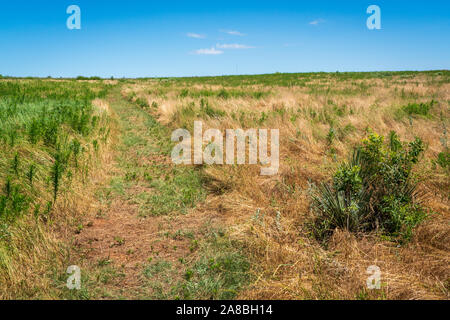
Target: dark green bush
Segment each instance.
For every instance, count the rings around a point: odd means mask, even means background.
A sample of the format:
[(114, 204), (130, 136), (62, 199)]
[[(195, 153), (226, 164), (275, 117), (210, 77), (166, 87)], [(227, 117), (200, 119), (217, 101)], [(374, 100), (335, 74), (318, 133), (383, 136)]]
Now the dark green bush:
[(312, 195), (312, 206), (315, 216), (312, 226), (314, 235), (321, 240), (326, 240), (337, 227), (357, 233), (379, 230), (386, 234), (403, 240), (409, 238), (414, 227), (425, 218), (426, 214), (419, 201), (420, 197), (416, 189), (417, 182), (412, 176), (413, 165), (417, 163), (424, 148), (422, 141), (418, 138), (407, 144), (401, 142), (395, 132), (391, 132), (389, 144), (384, 144), (384, 137), (372, 133), (355, 148), (352, 158), (347, 162), (341, 165), (334, 175), (331, 183), (325, 183), (315, 189)]

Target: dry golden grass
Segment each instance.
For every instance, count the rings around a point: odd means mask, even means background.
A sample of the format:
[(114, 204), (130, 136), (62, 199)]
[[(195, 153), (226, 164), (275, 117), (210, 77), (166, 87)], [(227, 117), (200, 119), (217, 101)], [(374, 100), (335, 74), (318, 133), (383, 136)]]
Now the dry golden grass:
[[(180, 110), (192, 103), (199, 109), (200, 97), (180, 97), (180, 90), (232, 90), (237, 88), (210, 85), (206, 83), (184, 84), (180, 81), (168, 86), (156, 81), (140, 81), (124, 86), (123, 93), (127, 95), (133, 94), (148, 101), (148, 106), (156, 101), (158, 109), (148, 108), (160, 121), (173, 129), (191, 125), (195, 119), (202, 120), (205, 128), (231, 129), (240, 128), (267, 128), (280, 129), (280, 169), (278, 175), (271, 177), (259, 177), (259, 168), (254, 166), (208, 166), (203, 170), (209, 178), (209, 190), (217, 193), (209, 203), (208, 210), (224, 214), (232, 237), (244, 243), (253, 263), (254, 282), (240, 294), (242, 299), (448, 299), (450, 282), (449, 258), (450, 228), (449, 183), (448, 172), (430, 162), (444, 149), (445, 128), (449, 127), (450, 83), (443, 81), (435, 83), (425, 74), (409, 77), (394, 76), (387, 79), (381, 78), (339, 81), (327, 76), (311, 79), (308, 86), (279, 87), (275, 85), (269, 88), (258, 85), (237, 87), (245, 91), (263, 90), (271, 93), (261, 98), (241, 97), (220, 98), (216, 96), (203, 97), (214, 109), (226, 112), (225, 116), (209, 117), (201, 114), (184, 116)], [(423, 182), (419, 187), (428, 193), (426, 206), (436, 212), (416, 230), (413, 239), (406, 245), (400, 247), (373, 234), (356, 236), (341, 230), (336, 231), (328, 247), (324, 248), (309, 236), (305, 223), (312, 217), (309, 207), (309, 184), (327, 180), (340, 161), (346, 159), (352, 147), (366, 135), (369, 129), (386, 136), (392, 130), (396, 131), (402, 140), (410, 140), (419, 135), (427, 146), (426, 152), (416, 172)], [(400, 108), (411, 102), (427, 102), (437, 100), (429, 117), (409, 117), (399, 112)], [(381, 267), (383, 285), (381, 290), (366, 289), (367, 269), (371, 264)], [(332, 126), (337, 137), (330, 143), (326, 137)], [(264, 112), (268, 117), (263, 121), (258, 121)]]

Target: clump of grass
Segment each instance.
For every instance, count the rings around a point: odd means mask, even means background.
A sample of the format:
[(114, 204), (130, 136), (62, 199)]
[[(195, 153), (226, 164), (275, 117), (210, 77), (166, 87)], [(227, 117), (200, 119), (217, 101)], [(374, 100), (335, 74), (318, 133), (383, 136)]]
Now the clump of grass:
[(414, 115), (429, 116), (431, 110), (436, 101), (432, 100), (430, 102), (426, 103), (411, 103), (406, 106), (405, 105), (402, 109), (406, 114), (411, 115), (409, 116)]
[(449, 149), (439, 153), (437, 158), (436, 163), (440, 166), (445, 169), (450, 169), (450, 153)]
[(142, 98), (137, 98), (135, 101), (136, 104), (143, 109), (149, 108), (149, 105), (147, 100)]
[(216, 109), (211, 106), (207, 100), (203, 99), (201, 99), (200, 104), (200, 108), (201, 112), (212, 118), (219, 118), (225, 116), (226, 113), (223, 111)]
[[(176, 168), (167, 176), (162, 176), (156, 179), (153, 179), (150, 185), (153, 189), (155, 193), (149, 194), (145, 193), (140, 195), (140, 213), (145, 216), (150, 215), (165, 215), (174, 212), (186, 213), (188, 209), (195, 207), (198, 202), (202, 201), (205, 197), (205, 193), (201, 176), (195, 171), (188, 168)], [(154, 175), (159, 175), (160, 173), (153, 172)]]
[(26, 175), (28, 180), (31, 187), (33, 186), (33, 180), (35, 176), (36, 168), (35, 164), (32, 164), (29, 166), (29, 170), (28, 170)]
[(176, 267), (171, 263), (164, 260), (152, 261), (144, 268), (143, 273), (145, 277), (151, 279), (151, 285), (155, 298), (162, 299), (215, 300), (229, 300), (234, 299), (242, 288), (249, 283), (251, 279), (250, 270), (250, 264), (248, 259), (242, 251), (239, 244), (230, 240), (224, 233), (219, 231), (219, 233), (213, 232), (200, 245), (195, 241), (199, 247), (196, 253), (199, 257), (190, 263), (185, 262), (184, 259), (180, 259), (181, 267)]
[(356, 233), (373, 231), (379, 229), (386, 234), (406, 241), (411, 235), (413, 228), (425, 218), (426, 214), (420, 203), (420, 197), (416, 189), (417, 183), (412, 176), (413, 165), (417, 163), (424, 149), (423, 143), (419, 138), (407, 144), (401, 142), (393, 131), (390, 136), (389, 147), (383, 143), (384, 138), (376, 134), (371, 134), (356, 148), (350, 161), (345, 163), (334, 173), (332, 184), (325, 183), (316, 189), (312, 197), (312, 207), (315, 213), (313, 231), (316, 237), (321, 240), (326, 240), (337, 227)]
[(212, 299), (227, 300), (234, 299), (240, 289), (250, 281), (250, 264), (246, 257), (230, 240), (223, 236), (216, 236), (209, 242), (207, 247), (202, 248), (203, 255), (193, 266), (186, 270), (185, 275), (185, 281), (179, 284), (181, 298), (186, 299)]

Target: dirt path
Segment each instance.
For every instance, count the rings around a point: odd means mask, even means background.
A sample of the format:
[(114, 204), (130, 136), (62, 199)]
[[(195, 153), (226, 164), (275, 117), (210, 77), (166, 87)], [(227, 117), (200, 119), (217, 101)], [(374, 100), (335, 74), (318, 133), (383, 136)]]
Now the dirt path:
[(96, 196), (99, 202), (92, 205), (92, 212), (86, 216), (75, 238), (76, 255), (83, 272), (83, 291), (79, 294), (80, 298), (166, 298), (177, 297), (172, 287), (177, 286), (186, 278), (186, 271), (199, 257), (200, 243), (210, 235), (215, 226), (220, 225), (220, 214), (211, 214), (202, 209), (205, 205), (205, 193), (201, 186), (199, 175), (193, 168), (183, 169), (174, 168), (170, 160), (163, 152), (165, 145), (163, 129), (147, 113), (121, 97), (118, 91), (109, 96), (108, 104), (118, 123), (118, 135), (112, 162), (107, 167), (107, 179), (96, 187)]

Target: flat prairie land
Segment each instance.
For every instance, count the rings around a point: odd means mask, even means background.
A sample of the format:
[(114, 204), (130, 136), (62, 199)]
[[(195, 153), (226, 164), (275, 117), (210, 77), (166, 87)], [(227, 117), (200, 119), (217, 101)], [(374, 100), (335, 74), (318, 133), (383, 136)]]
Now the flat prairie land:
[[(450, 111), (450, 72), (444, 71), (417, 72), (323, 73), (216, 77), (100, 80), (0, 79), (0, 153), (0, 297), (10, 299), (296, 299), (448, 299), (450, 284), (450, 158), (448, 142)], [(181, 128), (193, 133), (194, 121), (202, 121), (204, 130), (213, 128), (225, 133), (227, 129), (279, 129), (280, 166), (277, 175), (260, 176), (260, 165), (176, 165), (171, 161), (172, 131)], [(68, 290), (66, 268), (71, 265), (79, 266), (82, 273), (82, 290)], [(379, 285), (374, 287), (366, 281), (373, 278), (373, 270), (378, 270)]]

